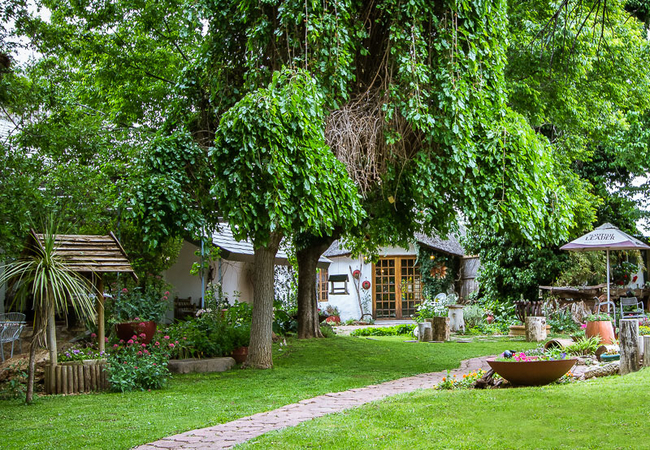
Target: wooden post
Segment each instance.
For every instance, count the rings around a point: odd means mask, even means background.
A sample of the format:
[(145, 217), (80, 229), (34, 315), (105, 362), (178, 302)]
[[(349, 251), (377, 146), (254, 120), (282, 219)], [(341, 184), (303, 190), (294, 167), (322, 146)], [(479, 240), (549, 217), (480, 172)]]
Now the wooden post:
[(104, 308), (103, 281), (103, 277), (100, 275), (93, 275), (93, 278), (97, 277), (97, 295), (98, 303), (97, 301), (98, 323), (98, 346), (100, 353), (105, 351), (105, 329)]
[(650, 335), (645, 335), (647, 336), (643, 336), (644, 344), (644, 351), (643, 355), (644, 367), (650, 367)]
[(450, 321), (449, 317), (435, 317), (431, 319), (426, 319), (432, 323), (432, 340), (440, 342), (448, 341), (450, 338)]
[(620, 355), (621, 353), (619, 371), (620, 375), (625, 375), (639, 370), (639, 356), (640, 358), (638, 343), (638, 319), (621, 319), (620, 322), (619, 341), (620, 345)]
[(526, 319), (525, 325), (526, 341), (531, 342), (537, 342), (545, 340), (547, 336), (546, 331), (546, 318), (542, 316), (542, 317), (527, 316)]

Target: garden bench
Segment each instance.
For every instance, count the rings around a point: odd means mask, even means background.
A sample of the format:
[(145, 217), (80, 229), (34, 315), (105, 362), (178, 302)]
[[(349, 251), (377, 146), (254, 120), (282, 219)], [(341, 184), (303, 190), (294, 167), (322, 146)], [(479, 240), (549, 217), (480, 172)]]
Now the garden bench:
[(5, 313), (0, 315), (0, 357), (3, 362), (5, 361), (4, 352), (4, 343), (11, 343), (10, 359), (13, 355), (15, 341), (19, 341), (20, 350), (22, 353), (22, 344), (20, 341), (20, 336), (25, 325), (25, 314), (21, 313)]

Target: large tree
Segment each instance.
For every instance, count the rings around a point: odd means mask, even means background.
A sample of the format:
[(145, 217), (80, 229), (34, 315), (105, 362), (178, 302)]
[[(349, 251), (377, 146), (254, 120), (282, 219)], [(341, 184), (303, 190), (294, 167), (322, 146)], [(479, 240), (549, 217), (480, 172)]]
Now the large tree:
[[(104, 3), (86, 1), (46, 0), (42, 3), (53, 12), (49, 21), (26, 17), (18, 21), (19, 30), (29, 36), (43, 56), (34, 69), (35, 80), (49, 88), (47, 97), (61, 115), (43, 114), (32, 128), (42, 130), (45, 136), (52, 130), (65, 139), (39, 139), (39, 133), (25, 134), (31, 147), (47, 148), (50, 141), (60, 148), (77, 145), (92, 167), (105, 167), (98, 155), (108, 156), (108, 168), (120, 161), (124, 180), (106, 185), (119, 187), (152, 245), (185, 231), (189, 223), (194, 230), (216, 226), (214, 215), (207, 214), (211, 204), (235, 224), (250, 224), (264, 217), (253, 205), (271, 206), (273, 198), (252, 199), (229, 209), (227, 196), (235, 171), (207, 155), (211, 146), (232, 156), (237, 152), (236, 141), (229, 141), (245, 124), (232, 118), (242, 116), (253, 124), (253, 113), (265, 118), (262, 102), (275, 90), (266, 88), (284, 67), (308, 71), (326, 114), (305, 113), (321, 122), (313, 126), (325, 132), (325, 141), (359, 187), (368, 219), (354, 231), (358, 249), (388, 242), (404, 243), (414, 230), (443, 232), (455, 223), (457, 212), (462, 212), (472, 227), (504, 232), (526, 241), (545, 242), (566, 238), (580, 217), (575, 214), (585, 196), (581, 182), (570, 170), (563, 155), (553, 152), (546, 137), (536, 134), (526, 119), (507, 105), (506, 46), (508, 36), (506, 3), (500, 0), (483, 1), (401, 2), (396, 0), (313, 2), (276, 1), (264, 2), (236, 1), (134, 0)], [(324, 211), (318, 224), (305, 224), (300, 199), (287, 194), (282, 215), (272, 209), (265, 212), (270, 218), (296, 216), (294, 221), (282, 219), (276, 226), (284, 234), (304, 233), (297, 241), (306, 254), (301, 280), (313, 284), (312, 265), (320, 247), (353, 224), (327, 221), (335, 211)], [(278, 237), (268, 229), (240, 230), (240, 236), (251, 235), (261, 250)], [(150, 180), (161, 183), (166, 168), (174, 195), (153, 195)], [(313, 285), (301, 289), (301, 304), (313, 307)], [(278, 129), (247, 137), (247, 145), (267, 140)], [(278, 158), (296, 144), (286, 139), (277, 145)], [(236, 183), (257, 183), (267, 189), (261, 178), (241, 178)], [(317, 176), (322, 172), (310, 166), (301, 179)], [(137, 171), (132, 161), (145, 161), (149, 171)], [(66, 115), (74, 119), (69, 130), (63, 127)], [(106, 150), (115, 148), (126, 151), (119, 155)], [(344, 173), (333, 172), (345, 183)], [(163, 161), (174, 156), (172, 165)]]

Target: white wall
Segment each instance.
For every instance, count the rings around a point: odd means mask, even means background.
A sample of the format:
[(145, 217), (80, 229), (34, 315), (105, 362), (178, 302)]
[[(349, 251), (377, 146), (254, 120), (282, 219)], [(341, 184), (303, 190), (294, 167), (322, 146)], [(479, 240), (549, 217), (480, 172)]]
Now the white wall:
[[(167, 282), (173, 285), (173, 295), (182, 298), (191, 297), (193, 304), (200, 306), (202, 294), (201, 276), (189, 274), (193, 263), (200, 261), (200, 257), (196, 256), (195, 252), (201, 249), (197, 246), (185, 241), (175, 264), (163, 274)], [(222, 287), (223, 295), (228, 298), (229, 302), (233, 303), (235, 299), (235, 291), (239, 291), (241, 295), (238, 300), (252, 303), (253, 295), (253, 286), (251, 280), (251, 274), (252, 264), (243, 262), (221, 259), (212, 263), (212, 274), (215, 282), (219, 281), (220, 271), (223, 282)], [(208, 273), (204, 283), (208, 283)]]
[[(324, 311), (328, 305), (336, 306), (339, 309), (341, 320), (345, 321), (350, 319), (359, 320), (362, 314), (359, 305), (357, 293), (350, 269), (355, 270), (360, 270), (361, 274), (359, 280), (359, 293), (363, 302), (366, 295), (369, 299), (366, 312), (373, 314), (372, 307), (372, 285), (374, 281), (372, 270), (372, 264), (365, 261), (363, 257), (353, 258), (348, 256), (328, 257), (332, 262), (328, 270), (328, 275), (348, 275), (348, 295), (328, 293), (328, 302), (323, 302), (319, 303), (319, 308)], [(383, 247), (379, 253), (379, 256), (388, 256), (411, 255), (416, 253), (413, 245), (410, 245), (409, 249), (394, 247)], [(364, 281), (370, 281), (371, 287), (366, 292), (361, 286)], [(328, 291), (331, 290), (328, 283)]]

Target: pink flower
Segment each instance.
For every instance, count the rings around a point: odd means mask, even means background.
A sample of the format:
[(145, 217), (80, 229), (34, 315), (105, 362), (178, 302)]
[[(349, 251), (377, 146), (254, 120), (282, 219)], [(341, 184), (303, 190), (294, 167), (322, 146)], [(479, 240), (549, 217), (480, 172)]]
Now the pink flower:
[(146, 347), (146, 344), (142, 343), (141, 345), (142, 347)]
[(170, 343), (169, 346), (170, 348), (174, 348), (176, 346), (172, 343)]
[(158, 341), (156, 341), (155, 344), (155, 346), (159, 346), (160, 345)]
[(135, 317), (134, 320), (135, 321), (137, 322), (141, 320), (140, 319), (139, 317)]
[(144, 353), (148, 355), (150, 355), (150, 352), (148, 350), (144, 350)]
[(588, 324), (585, 323), (581, 324), (581, 328), (584, 329), (588, 328), (587, 327), (587, 325)]
[(120, 338), (119, 343), (123, 344), (125, 342), (122, 338), (121, 340)]
[(117, 348), (120, 346), (118, 344), (114, 344), (113, 348)]
[(132, 340), (136, 340), (138, 339), (137, 335), (134, 334), (131, 338)]
[(140, 327), (144, 327), (147, 325), (143, 322), (142, 322), (137, 325)]
[(167, 296), (163, 296), (162, 299), (166, 301), (167, 299), (168, 301), (168, 297)]
[(108, 337), (105, 337), (105, 342), (107, 343), (109, 341)]
[(175, 343), (176, 344), (180, 343), (176, 340)]
[(158, 364), (154, 363), (153, 362), (153, 366), (156, 366)]
[(135, 342), (131, 339), (127, 341), (128, 344), (132, 344)]
[(141, 356), (143, 354), (142, 351), (138, 351), (137, 355), (138, 353), (138, 356)]
[(184, 340), (187, 340), (187, 338), (185, 337), (181, 338)]
[(128, 289), (127, 288), (123, 288), (122, 291), (122, 293), (128, 293)]
[(91, 333), (91, 338), (96, 338), (97, 337), (96, 333)]
[(146, 334), (145, 333), (141, 333), (139, 336), (139, 337), (144, 338), (146, 338)]
[(165, 338), (163, 339), (169, 340), (170, 338), (171, 337), (167, 335), (163, 337)]
[(137, 365), (136, 367), (135, 365), (134, 369), (138, 369)]
[(163, 294), (166, 296), (167, 296), (171, 293), (168, 291), (167, 291)]

